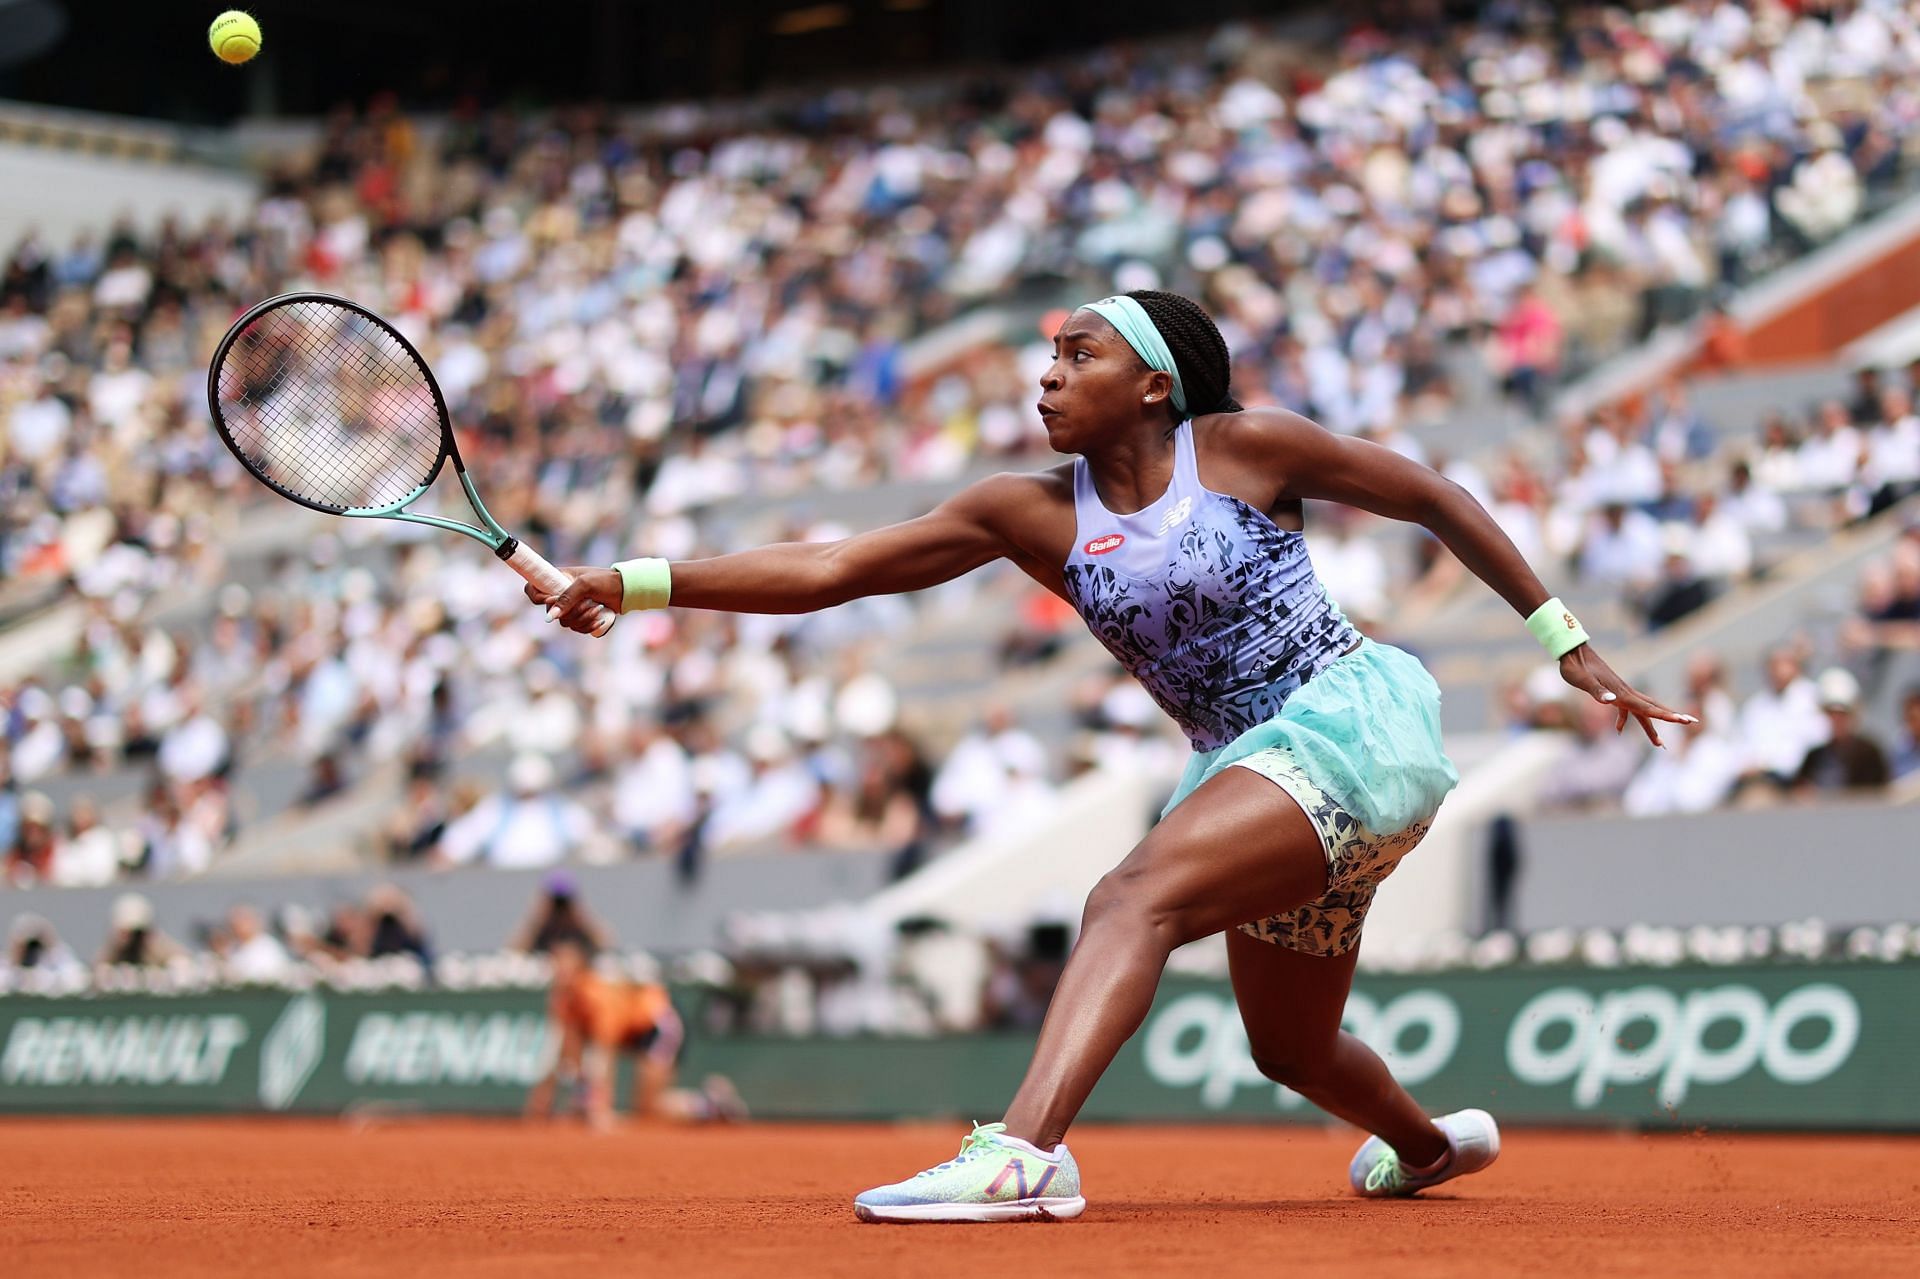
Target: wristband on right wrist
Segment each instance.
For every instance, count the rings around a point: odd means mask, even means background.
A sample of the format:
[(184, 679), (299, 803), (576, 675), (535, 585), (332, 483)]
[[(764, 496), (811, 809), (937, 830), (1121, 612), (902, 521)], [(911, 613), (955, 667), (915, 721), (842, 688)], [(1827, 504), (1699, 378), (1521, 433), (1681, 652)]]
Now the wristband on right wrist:
[(1556, 661), (1572, 650), (1589, 641), (1590, 637), (1578, 620), (1557, 596), (1540, 605), (1526, 620), (1526, 628)]
[(641, 610), (666, 608), (670, 602), (671, 580), (668, 560), (648, 557), (618, 562), (613, 566), (622, 580), (623, 594), (620, 611), (624, 613)]

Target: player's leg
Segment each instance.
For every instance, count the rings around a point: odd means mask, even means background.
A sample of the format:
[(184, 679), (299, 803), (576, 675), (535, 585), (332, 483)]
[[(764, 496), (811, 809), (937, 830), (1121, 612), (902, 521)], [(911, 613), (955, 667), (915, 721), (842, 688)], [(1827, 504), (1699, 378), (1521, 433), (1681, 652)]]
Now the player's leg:
[(1006, 1115), (1007, 1132), (1045, 1150), (1057, 1144), (1120, 1047), (1144, 1021), (1169, 953), (1180, 944), (1319, 898), (1327, 886), (1327, 864), (1320, 837), (1298, 804), (1272, 782), (1244, 768), (1225, 768), (1186, 799), (1093, 889), (1086, 903), (1080, 936), (1049, 1006), (1031, 1065)]
[(1049, 1006), (1032, 1063), (1003, 1123), (975, 1129), (957, 1156), (917, 1177), (864, 1192), (855, 1201), (856, 1215), (866, 1221), (1005, 1220), (1076, 1217), (1085, 1207), (1076, 1163), (1060, 1139), (1122, 1044), (1137, 1030), (1150, 1006), (1168, 955), (1178, 946), (1226, 927), (1312, 901), (1326, 889), (1328, 867), (1320, 838), (1299, 806), (1270, 781), (1243, 768), (1228, 768), (1200, 787), (1142, 841), (1088, 896), (1080, 937)]
[(678, 1057), (684, 1040), (684, 1027), (677, 1013), (669, 1006), (659, 1016), (636, 1062), (634, 1112), (636, 1117), (649, 1119), (669, 1116), (663, 1104), (675, 1081)]
[(578, 1077), (582, 1037), (572, 1024), (556, 1017), (549, 1020), (549, 1033), (558, 1043), (553, 1062), (547, 1074), (530, 1090), (523, 1112), (527, 1118), (543, 1120), (551, 1117), (556, 1087)]
[(1340, 1028), (1358, 954), (1358, 946), (1336, 955), (1311, 954), (1252, 937), (1236, 928), (1226, 933), (1230, 976), (1254, 1062), (1266, 1076), (1293, 1089), (1324, 1110), (1388, 1142), (1410, 1165), (1428, 1166), (1447, 1154), (1447, 1138), (1365, 1043)]
[(616, 1124), (613, 1107), (614, 1079), (618, 1051), (615, 1044), (591, 1042), (581, 1052), (581, 1066), (585, 1095), (586, 1118), (590, 1127), (597, 1131), (611, 1131)]

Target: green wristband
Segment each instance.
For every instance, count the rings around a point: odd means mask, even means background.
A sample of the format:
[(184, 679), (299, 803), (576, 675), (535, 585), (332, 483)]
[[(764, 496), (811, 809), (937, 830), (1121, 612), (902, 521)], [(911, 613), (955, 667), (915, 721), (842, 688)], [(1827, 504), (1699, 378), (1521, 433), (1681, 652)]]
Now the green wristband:
[(622, 613), (667, 607), (670, 601), (671, 587), (669, 563), (666, 559), (648, 557), (619, 562), (613, 566), (621, 577), (623, 588)]
[(1526, 628), (1542, 645), (1551, 657), (1557, 660), (1590, 639), (1583, 626), (1557, 596), (1542, 604), (1526, 620)]

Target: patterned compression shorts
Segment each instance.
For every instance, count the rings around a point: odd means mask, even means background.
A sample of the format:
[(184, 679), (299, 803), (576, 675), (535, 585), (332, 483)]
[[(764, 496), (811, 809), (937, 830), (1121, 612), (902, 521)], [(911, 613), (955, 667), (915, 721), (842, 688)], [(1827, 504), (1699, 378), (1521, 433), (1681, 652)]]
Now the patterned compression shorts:
[(1283, 747), (1269, 747), (1238, 760), (1231, 766), (1246, 768), (1275, 783), (1299, 804), (1320, 836), (1328, 864), (1328, 889), (1320, 898), (1288, 912), (1240, 925), (1240, 932), (1312, 956), (1338, 956), (1352, 949), (1359, 940), (1364, 920), (1379, 885), (1426, 834), (1431, 822), (1421, 822), (1384, 836), (1368, 830), (1311, 778), (1292, 752)]

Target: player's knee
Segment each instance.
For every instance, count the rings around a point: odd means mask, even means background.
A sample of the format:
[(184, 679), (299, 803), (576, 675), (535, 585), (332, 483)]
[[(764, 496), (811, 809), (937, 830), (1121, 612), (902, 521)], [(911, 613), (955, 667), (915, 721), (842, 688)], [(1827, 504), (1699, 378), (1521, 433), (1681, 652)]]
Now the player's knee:
[(1097, 927), (1119, 926), (1156, 936), (1170, 949), (1204, 935), (1187, 910), (1167, 892), (1161, 876), (1135, 865), (1123, 863), (1102, 877), (1089, 894), (1083, 914), (1082, 933)]

